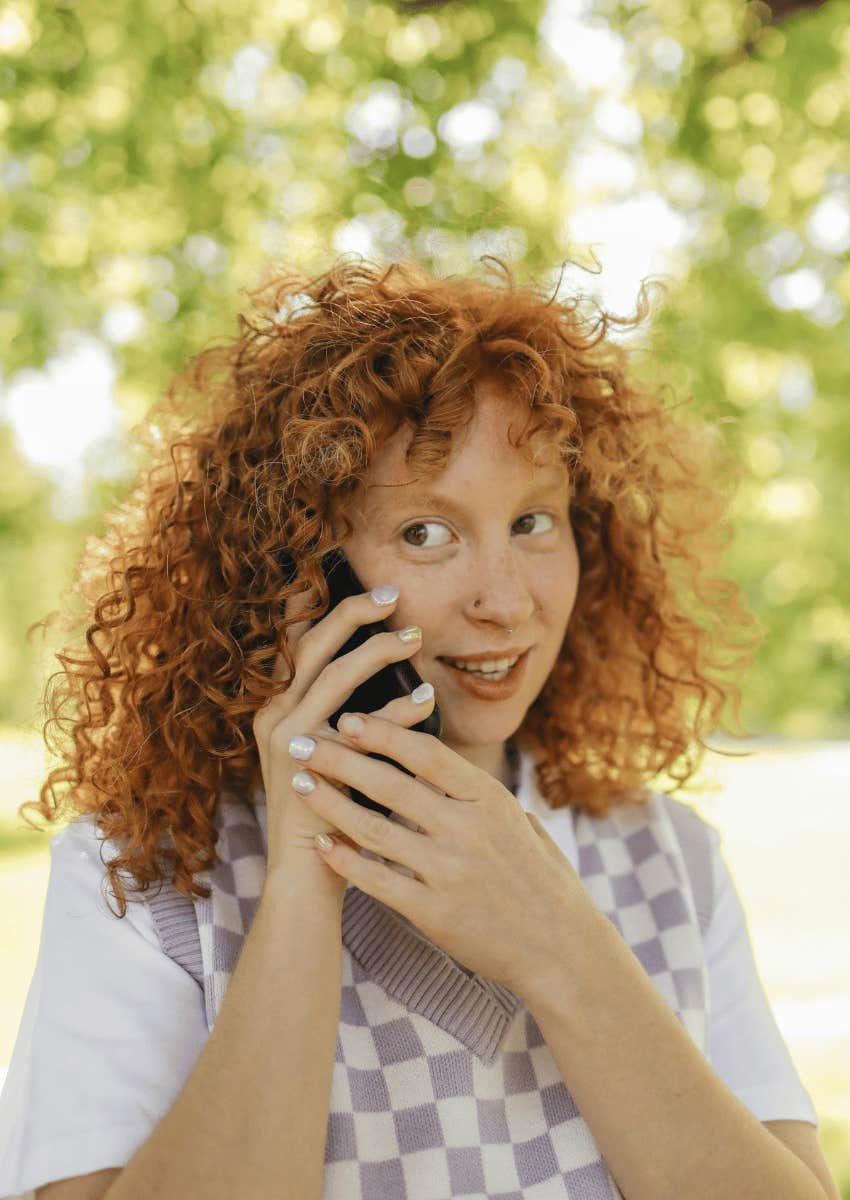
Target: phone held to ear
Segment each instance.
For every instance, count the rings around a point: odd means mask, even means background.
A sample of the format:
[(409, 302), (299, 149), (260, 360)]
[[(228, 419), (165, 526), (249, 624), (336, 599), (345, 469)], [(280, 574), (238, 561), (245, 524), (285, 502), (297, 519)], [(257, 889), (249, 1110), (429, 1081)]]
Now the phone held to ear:
[[(386, 665), (357, 687), (350, 696), (327, 720), (335, 731), (343, 712), (369, 713), (381, 708), (392, 700), (409, 695), (423, 680), (408, 659)], [(324, 555), (321, 565), (329, 586), (329, 612), (348, 595), (364, 593), (367, 589), (356, 575), (342, 550), (338, 547)], [(359, 627), (332, 657), (337, 658), (357, 648), (376, 633), (390, 631), (387, 621), (379, 620)], [(420, 722), (410, 728), (436, 736), (441, 736), (441, 718), (436, 702), (431, 712)], [(363, 806), (389, 816), (392, 810), (380, 804), (350, 785), (351, 799)], [(401, 764), (381, 754), (369, 753), (369, 757), (389, 763), (408, 774), (414, 774)]]

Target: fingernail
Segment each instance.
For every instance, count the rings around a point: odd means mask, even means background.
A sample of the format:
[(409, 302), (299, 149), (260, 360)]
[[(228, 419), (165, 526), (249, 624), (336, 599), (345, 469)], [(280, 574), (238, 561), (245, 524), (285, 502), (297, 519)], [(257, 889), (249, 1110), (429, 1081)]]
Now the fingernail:
[(334, 845), (335, 844), (331, 838), (323, 833), (315, 834), (314, 841), (318, 849), (326, 853), (333, 849)]
[(426, 702), (432, 698), (434, 694), (434, 687), (429, 683), (425, 682), (415, 688), (411, 693), (411, 697), (414, 703), (421, 704)]
[(312, 774), (306, 771), (298, 771), (292, 778), (291, 783), (295, 791), (301, 794), (310, 794), (316, 787), (316, 779)]
[(365, 722), (361, 717), (347, 713), (339, 717), (337, 729), (346, 734), (354, 734), (358, 733), (364, 728)]
[(407, 643), (421, 640), (422, 636), (422, 628), (413, 624), (398, 632), (397, 637), (403, 642)]
[(290, 740), (288, 746), (288, 752), (290, 756), (298, 760), (305, 761), (309, 760), (317, 746), (315, 740), (306, 735), (295, 735)]
[(370, 594), (374, 602), (380, 606), (385, 606), (394, 603), (398, 598), (399, 594), (399, 590), (392, 585), (381, 585), (372, 589)]

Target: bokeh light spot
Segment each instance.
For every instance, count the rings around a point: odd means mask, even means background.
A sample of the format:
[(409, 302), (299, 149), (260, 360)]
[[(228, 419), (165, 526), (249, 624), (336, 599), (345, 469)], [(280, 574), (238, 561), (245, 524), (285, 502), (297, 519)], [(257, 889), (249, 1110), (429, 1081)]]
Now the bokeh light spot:
[(397, 141), (405, 107), (398, 85), (394, 81), (380, 80), (373, 85), (368, 96), (350, 108), (346, 116), (346, 126), (364, 145), (376, 150), (392, 147)]
[(418, 124), (405, 131), (402, 138), (402, 147), (405, 153), (409, 157), (420, 159), (430, 156), (436, 148), (436, 139), (432, 131), (425, 126)]
[(459, 103), (443, 114), (439, 121), (438, 133), (457, 155), (473, 155), (479, 153), (485, 143), (498, 137), (502, 125), (500, 116), (492, 104), (479, 100), (470, 100)]

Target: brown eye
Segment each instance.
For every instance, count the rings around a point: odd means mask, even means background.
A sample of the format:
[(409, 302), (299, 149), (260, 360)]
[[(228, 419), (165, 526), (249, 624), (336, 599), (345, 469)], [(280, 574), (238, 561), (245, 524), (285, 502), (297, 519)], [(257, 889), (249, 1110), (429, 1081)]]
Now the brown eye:
[[(418, 540), (414, 541), (409, 540), (407, 536), (412, 531), (425, 531), (429, 526), (439, 529), (443, 529), (448, 533), (447, 527), (441, 522), (435, 521), (415, 522), (401, 530), (401, 536), (407, 544), (416, 548), (438, 548), (447, 544), (447, 542), (426, 544), (422, 537), (418, 535)], [(547, 533), (554, 527), (553, 517), (548, 513), (540, 511), (526, 514), (515, 522), (515, 526), (539, 516), (544, 518), (550, 522), (550, 529), (545, 528), (540, 532)], [(522, 530), (523, 533), (533, 533), (533, 527)], [(428, 536), (426, 531), (424, 538)]]
[[(412, 531), (421, 531), (426, 530), (429, 526), (440, 529), (447, 529), (442, 523), (434, 521), (426, 521), (412, 524), (406, 527), (401, 534), (402, 538), (406, 539), (406, 535)], [(408, 545), (427, 548), (436, 548), (438, 544), (425, 545), (422, 539), (415, 542), (407, 541)], [(438, 545), (444, 545), (448, 543), (443, 542)], [(428, 537), (426, 532), (425, 537)]]
[[(533, 520), (535, 517), (539, 516), (553, 522), (553, 519), (549, 513), (543, 512), (527, 513), (516, 522), (517, 525), (525, 521)], [(545, 533), (550, 531), (544, 528), (541, 532)], [(533, 532), (530, 528), (523, 532)]]
[[(421, 523), (409, 526), (402, 531), (402, 538), (407, 539), (407, 535), (414, 531), (420, 531), (424, 529), (424, 525)], [(408, 544), (412, 544), (415, 545), (420, 543), (415, 541), (413, 542), (408, 541)]]

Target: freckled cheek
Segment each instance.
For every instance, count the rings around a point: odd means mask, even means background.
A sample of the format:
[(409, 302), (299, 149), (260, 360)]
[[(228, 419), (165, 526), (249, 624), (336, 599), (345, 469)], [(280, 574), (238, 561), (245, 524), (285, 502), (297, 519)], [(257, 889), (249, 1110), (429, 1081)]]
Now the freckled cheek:
[(580, 573), (580, 565), (577, 553), (572, 546), (569, 553), (564, 555), (543, 582), (540, 592), (544, 602), (550, 610), (562, 611), (565, 598), (572, 599), (577, 592)]
[(537, 614), (544, 632), (543, 636), (546, 643), (552, 643), (553, 653), (557, 655), (574, 611), (578, 592), (578, 581), (576, 575), (571, 573), (563, 576), (551, 589), (547, 588), (539, 600), (543, 610)]
[[(430, 604), (417, 597), (402, 604), (400, 600), (388, 623), (390, 629), (399, 630), (411, 625), (418, 625), (423, 631), (423, 638), (421, 646), (411, 657), (409, 661), (416, 662), (421, 656), (423, 652), (427, 654), (435, 631), (441, 627), (440, 609), (437, 603)], [(397, 584), (403, 596), (405, 591), (414, 588), (409, 580), (403, 579), (396, 571), (396, 577), (402, 581)]]

